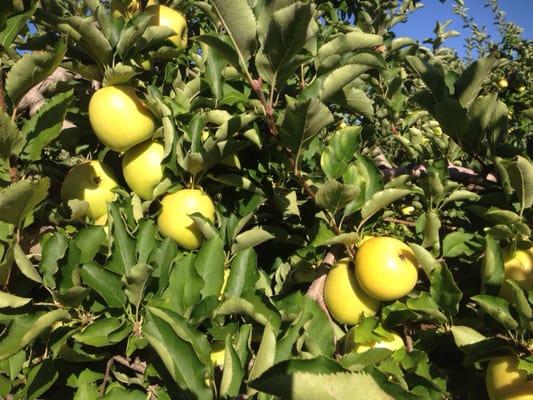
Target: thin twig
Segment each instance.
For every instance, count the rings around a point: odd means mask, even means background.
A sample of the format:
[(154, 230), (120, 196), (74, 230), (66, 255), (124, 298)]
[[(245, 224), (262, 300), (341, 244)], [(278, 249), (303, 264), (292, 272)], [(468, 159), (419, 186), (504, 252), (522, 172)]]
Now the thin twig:
[(112, 366), (114, 362), (114, 357), (110, 359), (109, 359), (106, 364), (106, 368), (102, 384), (100, 387), (100, 396), (102, 397), (104, 395), (107, 383), (110, 377), (110, 373)]
[(391, 217), (384, 217), (383, 220), (387, 222), (390, 222), (404, 225), (409, 226), (416, 226), (416, 223), (412, 221), (409, 221), (395, 218)]

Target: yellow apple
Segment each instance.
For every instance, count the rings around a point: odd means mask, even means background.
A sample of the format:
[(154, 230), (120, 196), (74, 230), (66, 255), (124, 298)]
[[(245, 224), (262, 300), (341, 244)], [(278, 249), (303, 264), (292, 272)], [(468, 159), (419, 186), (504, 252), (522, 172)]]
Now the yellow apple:
[(506, 356), (490, 360), (486, 372), (486, 385), (490, 400), (533, 400), (533, 380), (527, 380), (527, 372), (523, 370), (518, 369), (518, 359), (511, 356)]
[(200, 247), (203, 240), (203, 235), (199, 228), (195, 223), (193, 219), (188, 216), (189, 214), (200, 213), (202, 216), (213, 223), (215, 219), (215, 210), (214, 205), (210, 197), (202, 191), (198, 189), (183, 189), (173, 193), (165, 195), (161, 201), (162, 209), (157, 221), (160, 232), (165, 236), (170, 238), (183, 248), (190, 250)]
[(402, 215), (407, 216), (412, 215), (414, 213), (415, 209), (413, 206), (405, 206), (400, 209)]
[(415, 255), (408, 245), (397, 239), (390, 237), (376, 237), (367, 241), (360, 246), (355, 256), (355, 276), (362, 289), (370, 296), (376, 299), (384, 301), (391, 301), (402, 297), (410, 292), (414, 287), (417, 281), (418, 276), (417, 261)]
[(146, 8), (146, 12), (152, 15), (152, 25), (157, 26), (163, 26), (171, 29), (177, 34), (167, 38), (179, 48), (187, 48), (187, 22), (184, 16), (179, 12), (166, 6), (153, 4)]
[(163, 178), (163, 171), (162, 162), (164, 154), (164, 146), (159, 143), (151, 141), (146, 141), (135, 146), (127, 151), (124, 155), (122, 162), (122, 168), (124, 177), (131, 190), (144, 200), (153, 199), (153, 189), (160, 183)]
[(129, 5), (125, 5), (123, 1), (119, 0), (112, 0), (110, 4), (110, 8), (111, 16), (116, 19), (121, 17), (128, 18), (138, 10), (139, 6), (138, 0), (130, 0)]
[(95, 220), (97, 220), (106, 214), (107, 208), (107, 203), (112, 201), (116, 195), (111, 190), (118, 185), (112, 170), (107, 166), (96, 160), (83, 163), (72, 168), (65, 177), (61, 190), (61, 197), (64, 204), (68, 206), (68, 201), (74, 199), (86, 201), (89, 205), (88, 216)]
[(501, 89), (505, 89), (508, 88), (508, 83), (507, 79), (503, 78), (498, 81), (498, 85)]
[(89, 105), (89, 120), (96, 135), (101, 142), (113, 150), (119, 152), (124, 152), (135, 145), (151, 138), (155, 129), (155, 123), (152, 115), (142, 102), (137, 96), (133, 87), (127, 86), (107, 86), (96, 91), (91, 98)]
[(225, 347), (225, 343), (221, 341), (217, 342), (214, 342), (211, 346), (212, 349), (210, 355), (211, 360), (215, 367), (216, 366), (221, 367), (224, 365)]
[[(529, 290), (533, 288), (533, 247), (531, 247), (525, 251), (520, 249), (513, 252), (509, 249), (505, 249), (503, 253), (504, 257), (505, 279), (512, 279), (524, 290)], [(502, 285), (499, 295), (504, 298), (510, 301), (512, 297), (511, 290), (507, 285)]]
[(363, 316), (372, 316), (376, 314), (380, 306), (380, 302), (372, 298), (365, 293), (358, 284), (353, 271), (353, 267), (348, 259), (343, 259), (338, 261), (335, 265), (329, 272), (327, 276), (324, 288), (324, 298), (328, 311), (339, 323), (353, 325), (359, 322)]

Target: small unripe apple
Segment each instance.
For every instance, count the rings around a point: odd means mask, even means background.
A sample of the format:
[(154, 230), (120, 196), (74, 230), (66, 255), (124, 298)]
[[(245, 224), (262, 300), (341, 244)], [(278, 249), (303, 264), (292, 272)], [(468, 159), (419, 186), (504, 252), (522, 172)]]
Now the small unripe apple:
[(507, 79), (503, 78), (498, 81), (498, 85), (501, 89), (505, 89), (508, 88), (509, 85)]

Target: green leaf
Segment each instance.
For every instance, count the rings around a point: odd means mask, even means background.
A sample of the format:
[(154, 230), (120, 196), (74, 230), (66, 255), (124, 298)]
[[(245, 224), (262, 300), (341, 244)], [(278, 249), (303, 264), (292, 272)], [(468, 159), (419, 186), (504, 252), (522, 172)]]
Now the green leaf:
[(486, 339), (486, 337), (477, 331), (467, 326), (454, 325), (450, 329), (454, 339), (455, 343), (458, 347), (474, 344)]
[(228, 334), (225, 340), (225, 347), (223, 371), (220, 386), (220, 393), (222, 397), (236, 397), (240, 392), (240, 388), (242, 384), (242, 381), (245, 375), (245, 371), (242, 365), (238, 354), (231, 343), (231, 339)]
[(509, 303), (504, 299), (488, 295), (477, 295), (470, 298), (479, 305), (483, 310), (497, 321), (504, 325), (508, 329), (514, 329), (518, 327), (518, 323), (512, 316), (509, 310)]
[(469, 256), (473, 255), (479, 246), (479, 244), (474, 241), (475, 235), (471, 233), (460, 231), (455, 231), (457, 232), (452, 232), (445, 236), (442, 243), (442, 253), (443, 257), (457, 257), (462, 255)]
[(432, 271), (440, 267), (440, 264), (430, 252), (421, 246), (417, 244), (413, 243), (409, 243), (409, 246), (413, 251), (417, 260), (426, 274), (428, 278), (431, 276)]
[(374, 193), (370, 199), (365, 202), (361, 211), (361, 216), (365, 221), (378, 212), (389, 206), (392, 203), (406, 196), (411, 193), (411, 190), (405, 189), (399, 189), (394, 188), (390, 189), (387, 189)]
[(46, 330), (56, 322), (64, 320), (70, 319), (70, 313), (65, 310), (60, 309), (44, 313), (37, 313), (19, 316), (13, 320), (9, 326), (8, 330), (0, 342), (0, 361), (6, 359), (19, 351), (31, 343)]
[(138, 306), (141, 304), (147, 284), (153, 270), (150, 266), (144, 263), (138, 263), (129, 269), (122, 278), (122, 282), (124, 285), (125, 293), (131, 304)]
[(466, 190), (455, 190), (443, 201), (441, 205), (443, 206), (451, 202), (464, 201), (472, 201), (474, 202), (479, 200), (480, 196), (476, 193)]
[(53, 97), (42, 106), (24, 125), (22, 131), (26, 138), (27, 143), (24, 147), (23, 152), (27, 154), (30, 160), (36, 160), (40, 159), (43, 148), (60, 135), (67, 110), (74, 97), (74, 90), (69, 91), (59, 94)]
[(327, 125), (333, 122), (333, 116), (327, 107), (316, 98), (306, 100), (305, 102), (298, 102), (294, 99), (287, 97), (287, 107), (281, 127), (280, 135), (282, 143), (297, 154), (306, 147), (313, 138)]
[(521, 287), (515, 282), (507, 278), (502, 285), (501, 296), (505, 296), (511, 303), (512, 306), (519, 312), (520, 316), (520, 324), (523, 329), (528, 329), (532, 321), (533, 316), (533, 312), (531, 307)]
[(130, 54), (135, 50), (135, 45), (141, 40), (139, 40), (153, 22), (154, 15), (149, 12), (157, 10), (155, 8), (149, 10), (139, 15), (130, 22), (121, 33), (120, 38), (116, 46), (116, 51), (123, 59), (127, 59)]
[(227, 36), (221, 35), (206, 34), (199, 37), (198, 36), (198, 40), (206, 44), (217, 51), (228, 62), (235, 68), (239, 71), (243, 70), (240, 65), (239, 56), (235, 49), (234, 49), (230, 43), (230, 40)]
[(27, 375), (26, 381), (23, 390), (25, 399), (30, 400), (38, 399), (51, 388), (59, 377), (59, 373), (58, 368), (54, 365), (54, 361), (50, 359), (47, 359), (32, 368)]
[(119, 63), (111, 67), (106, 66), (104, 74), (103, 83), (102, 81), (104, 87), (109, 86), (126, 84), (134, 78), (138, 73), (135, 68), (129, 65), (125, 65), (121, 63)]
[(176, 335), (185, 341), (191, 344), (196, 354), (202, 362), (203, 364), (207, 365), (210, 360), (210, 347), (206, 335), (192, 327), (189, 322), (176, 313), (166, 308), (160, 308), (152, 306), (147, 306), (148, 310), (155, 316), (161, 319), (171, 326)]
[(21, 133), (18, 129), (17, 126), (6, 113), (2, 110), (0, 110), (0, 160), (7, 162), (11, 155), (17, 155), (20, 151), (24, 143), (24, 139)]
[(448, 321), (447, 317), (441, 312), (437, 303), (429, 296), (427, 292), (421, 292), (419, 296), (412, 298), (408, 298), (406, 302), (408, 309), (414, 311), (418, 313), (425, 314), (431, 320), (436, 321), (440, 323), (447, 323)]
[(99, 66), (101, 71), (103, 71), (106, 65), (111, 65), (113, 56), (113, 50), (109, 42), (104, 35), (98, 28), (98, 26), (94, 24), (94, 20), (90, 17), (84, 18), (76, 16), (65, 18), (61, 18), (60, 22), (67, 24), (80, 34), (73, 36), (71, 34), (70, 38), (78, 43), (80, 47), (84, 49), (96, 62)]
[(357, 399), (392, 400), (392, 397), (382, 390), (372, 377), (364, 373), (345, 372), (338, 364), (326, 359), (319, 358), (308, 360), (293, 360), (277, 364), (268, 370), (261, 376), (249, 384), (252, 388), (283, 398), (296, 400), (301, 399), (313, 399), (338, 400), (352, 398)]
[(450, 315), (455, 315), (459, 310), (459, 304), (463, 296), (462, 292), (455, 281), (452, 273), (446, 265), (439, 265), (439, 267), (433, 270), (430, 276), (430, 281), (431, 285), (430, 290), (431, 296), (443, 311)]
[(76, 246), (80, 251), (80, 258), (79, 262), (83, 264), (87, 262), (92, 261), (105, 242), (107, 237), (104, 228), (100, 226), (93, 226), (80, 229), (73, 240)]
[(119, 206), (112, 202), (109, 207), (109, 212), (113, 219), (113, 264), (118, 264), (121, 272), (126, 273), (132, 266), (136, 264), (135, 255), (135, 245), (134, 241), (129, 234), (120, 215)]
[(53, 276), (59, 271), (59, 261), (64, 257), (68, 247), (68, 238), (62, 233), (59, 232), (51, 236), (47, 236), (46, 241), (43, 240), (42, 247), (42, 261), (40, 266), (40, 270), (43, 274), (45, 284), (51, 288), (55, 288), (56, 284)]
[(252, 9), (246, 0), (233, 0), (231, 3), (224, 0), (209, 0), (215, 11), (227, 34), (230, 36), (231, 40), (242, 59), (241, 62), (245, 65), (255, 50), (257, 43), (256, 37), (257, 33), (256, 21)]
[(346, 86), (332, 96), (328, 101), (332, 104), (336, 104), (343, 108), (350, 113), (358, 114), (370, 118), (374, 115), (373, 101), (368, 97), (364, 91), (352, 87)]
[(281, 321), (280, 315), (266, 298), (257, 295), (250, 292), (241, 294), (241, 297), (231, 297), (223, 302), (215, 311), (214, 316), (235, 314), (248, 316), (257, 322), (263, 325), (271, 324), (276, 332), (279, 328)]
[(328, 145), (322, 154), (320, 162), (323, 171), (329, 179), (336, 179), (342, 176), (345, 172), (349, 164), (355, 156), (355, 154), (359, 147), (361, 139), (361, 132), (362, 128), (359, 126), (349, 126), (335, 132), (328, 141)]
[(309, 39), (309, 25), (313, 17), (315, 6), (309, 3), (307, 4), (296, 2), (289, 6), (279, 9), (272, 15), (264, 41), (260, 53), (256, 58), (256, 63), (262, 78), (271, 84), (280, 86), (284, 84), (286, 79), (297, 67), (303, 60), (297, 55)]
[(250, 248), (237, 252), (232, 260), (230, 268), (230, 273), (228, 277), (224, 293), (225, 298), (238, 297), (243, 293), (254, 288), (259, 276), (257, 268), (257, 255), (254, 249), (250, 247)]
[(504, 278), (504, 266), (503, 255), (497, 241), (490, 235), (486, 235), (485, 252), (482, 263), (481, 270), (481, 278), (484, 285), (499, 286), (502, 282)]
[(212, 399), (212, 394), (204, 382), (204, 373), (205, 369), (193, 348), (191, 344), (179, 337), (168, 323), (159, 317), (155, 315), (148, 309), (145, 314), (142, 330), (149, 342), (152, 348), (156, 351), (172, 378), (182, 389), (188, 391), (184, 398), (203, 400)]
[(491, 148), (499, 141), (497, 140), (507, 134), (508, 126), (507, 120), (508, 118), (508, 111), (507, 107), (503, 102), (499, 101), (496, 93), (476, 98), (469, 110), (470, 126), (468, 131), (469, 136), (463, 139), (479, 148), (482, 139), (487, 138)]
[[(435, 100), (438, 100), (442, 100), (448, 93), (441, 69), (437, 66), (422, 60), (416, 56), (406, 56), (405, 58), (410, 67), (414, 70), (417, 75), (421, 77), (425, 84), (430, 90)], [(443, 130), (446, 131), (443, 126)]]
[(35, 180), (27, 179), (21, 180), (12, 184), (0, 191), (0, 220), (18, 226), (23, 223), (24, 219), (34, 210), (34, 208), (46, 198), (50, 187), (50, 179), (46, 177), (41, 179)]
[[(115, 317), (105, 317), (94, 322), (87, 327), (80, 333), (73, 335), (73, 338), (77, 341), (86, 345), (97, 347), (103, 347), (112, 345), (120, 342), (128, 335), (131, 330), (131, 328)], [(117, 336), (116, 333), (120, 333)]]
[(235, 243), (233, 244), (231, 249), (232, 253), (237, 253), (246, 249), (254, 247), (258, 245), (274, 238), (275, 236), (270, 232), (260, 227), (255, 227), (239, 234), (235, 238)]
[(521, 206), (525, 209), (529, 208), (533, 206), (533, 163), (527, 159), (521, 156), (517, 156), (512, 162), (504, 161), (504, 165), (509, 177), (511, 185), (517, 196), (520, 202)]
[(429, 210), (426, 216), (423, 234), (424, 239), (422, 245), (423, 247), (427, 248), (431, 247), (436, 254), (439, 251), (440, 247), (440, 237), (439, 233), (441, 226), (439, 215), (433, 210)]
[(436, 111), (436, 117), (442, 128), (443, 132), (448, 135), (460, 145), (468, 151), (475, 152), (478, 147), (479, 136), (474, 133), (470, 134), (469, 129), (469, 121), (466, 109), (462, 107), (458, 101), (448, 98), (436, 103), (435, 113)]
[(369, 66), (356, 64), (349, 64), (336, 69), (329, 73), (324, 80), (321, 87), (319, 95), (320, 100), (327, 103), (347, 85), (359, 76), (371, 69)]
[(37, 270), (33, 265), (24, 252), (21, 247), (19, 243), (15, 243), (14, 250), (14, 255), (15, 261), (19, 269), (22, 273), (25, 276), (29, 279), (35, 282), (43, 284), (43, 280)]
[(24, 12), (12, 15), (7, 18), (5, 28), (2, 28), (0, 23), (0, 49), (7, 49), (13, 42), (21, 30), (25, 25), (33, 14), (34, 14), (37, 3), (32, 3), (31, 8)]
[[(276, 352), (276, 335), (270, 324), (267, 324), (264, 329), (262, 338), (252, 366), (250, 370), (248, 380), (252, 381), (257, 378), (269, 368), (273, 366)], [(253, 392), (249, 390), (248, 394), (252, 396)]]
[(189, 316), (192, 310), (201, 298), (201, 291), (204, 285), (204, 282), (194, 267), (194, 256), (188, 255), (176, 261), (173, 267), (169, 279), (169, 285), (164, 294), (169, 297), (173, 304), (176, 306), (175, 311), (184, 316)]
[(29, 303), (32, 299), (30, 298), (21, 297), (8, 293), (1, 291), (0, 292), (0, 308), (17, 308), (22, 307)]
[(34, 51), (25, 53), (11, 68), (7, 74), (5, 84), (6, 92), (14, 104), (18, 103), (21, 98), (34, 86), (49, 76), (60, 64), (66, 52), (67, 46), (67, 40), (65, 36), (58, 40), (53, 52), (41, 51)]
[(383, 38), (379, 35), (372, 34), (359, 31), (353, 31), (338, 36), (320, 47), (317, 54), (317, 62), (320, 67), (330, 56), (345, 54), (365, 49), (369, 49), (381, 45), (383, 42)]
[(334, 213), (352, 201), (356, 199), (359, 193), (359, 188), (354, 185), (346, 185), (331, 179), (327, 181), (327, 182), (320, 186), (316, 194), (315, 201), (318, 207), (332, 211)]
[(121, 282), (119, 277), (96, 264), (91, 262), (91, 263), (84, 264), (80, 270), (80, 275), (84, 283), (99, 294), (110, 308), (123, 308), (126, 303), (126, 296), (123, 291)]
[(491, 57), (481, 57), (464, 70), (460, 77), (455, 83), (455, 95), (456, 97), (464, 108), (469, 108), (472, 103), (476, 98), (480, 91), (483, 83), (490, 75), (498, 60), (490, 56)]
[(204, 282), (204, 285), (201, 292), (203, 298), (210, 296), (218, 297), (222, 287), (224, 279), (224, 267), (226, 255), (224, 251), (224, 244), (222, 239), (218, 235), (213, 237), (204, 243), (197, 254), (194, 261), (194, 267), (197, 272)]

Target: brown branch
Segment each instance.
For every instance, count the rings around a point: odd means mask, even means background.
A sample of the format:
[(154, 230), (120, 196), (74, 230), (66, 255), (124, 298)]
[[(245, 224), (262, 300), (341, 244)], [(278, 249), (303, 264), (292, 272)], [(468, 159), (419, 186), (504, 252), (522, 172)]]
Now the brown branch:
[(3, 78), (3, 74), (0, 70), (0, 110), (7, 112), (7, 105), (5, 99), (5, 95)]
[(109, 380), (112, 366), (116, 362), (140, 374), (144, 374), (147, 366), (145, 362), (141, 361), (138, 357), (132, 362), (126, 357), (120, 355), (116, 355), (108, 360), (106, 364), (106, 368), (103, 381), (100, 387), (100, 396), (104, 395), (107, 384)]
[(106, 364), (106, 368), (102, 384), (100, 387), (100, 397), (102, 397), (104, 395), (107, 383), (110, 377), (110, 373), (112, 366), (114, 362), (114, 358), (112, 358), (108, 360)]
[[(484, 176), (468, 168), (456, 166), (452, 164), (448, 164), (448, 172), (451, 179), (477, 190), (482, 190), (486, 187), (492, 186), (497, 183), (497, 179), (495, 175), (491, 173)], [(389, 167), (378, 163), (378, 167), (383, 175), (388, 180), (403, 175), (409, 175), (415, 178), (421, 177), (427, 170), (427, 167), (423, 164), (411, 164), (406, 166), (394, 167)]]
[(391, 217), (384, 217), (383, 220), (387, 222), (390, 222), (408, 226), (412, 226), (412, 227), (416, 226), (416, 223), (411, 221), (404, 220)]
[(410, 334), (410, 330), (408, 326), (404, 325), (403, 330), (405, 338), (406, 350), (409, 353), (413, 351), (413, 342), (412, 338)]

